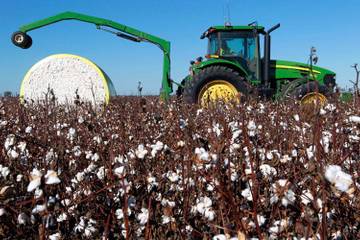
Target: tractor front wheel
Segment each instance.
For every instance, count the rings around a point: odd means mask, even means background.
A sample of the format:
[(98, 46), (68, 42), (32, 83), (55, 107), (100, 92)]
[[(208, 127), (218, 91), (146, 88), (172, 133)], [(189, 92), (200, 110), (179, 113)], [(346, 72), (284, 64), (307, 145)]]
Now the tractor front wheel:
[(310, 82), (305, 84), (304, 84), (294, 89), (291, 95), (296, 99), (299, 100), (302, 105), (304, 105), (313, 104), (322, 106), (327, 102), (327, 98), (330, 94), (329, 90), (326, 86), (322, 85), (317, 84), (319, 83), (314, 82)]
[(18, 32), (13, 33), (11, 39), (13, 44), (20, 48), (27, 49), (31, 47), (32, 43), (32, 38), (30, 36), (23, 32), (18, 31)]
[(193, 76), (193, 78), (189, 80), (185, 83), (185, 87), (183, 91), (183, 100), (188, 103), (198, 104), (202, 106), (208, 106), (208, 104), (218, 101), (228, 102), (231, 101), (239, 102), (247, 98), (249, 92), (246, 84), (243, 77), (236, 71), (230, 68), (223, 66), (211, 66), (201, 70)]

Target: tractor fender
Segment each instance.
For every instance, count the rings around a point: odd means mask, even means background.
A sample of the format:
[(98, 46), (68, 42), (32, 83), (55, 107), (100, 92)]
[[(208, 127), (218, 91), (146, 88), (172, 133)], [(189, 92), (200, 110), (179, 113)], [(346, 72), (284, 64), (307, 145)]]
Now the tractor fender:
[(231, 61), (230, 61), (223, 59), (211, 59), (206, 61), (198, 63), (193, 65), (192, 68), (194, 72), (195, 73), (208, 67), (216, 65), (219, 66), (224, 66), (232, 69), (240, 74), (240, 76), (244, 77), (246, 79), (248, 75), (248, 73), (242, 66)]

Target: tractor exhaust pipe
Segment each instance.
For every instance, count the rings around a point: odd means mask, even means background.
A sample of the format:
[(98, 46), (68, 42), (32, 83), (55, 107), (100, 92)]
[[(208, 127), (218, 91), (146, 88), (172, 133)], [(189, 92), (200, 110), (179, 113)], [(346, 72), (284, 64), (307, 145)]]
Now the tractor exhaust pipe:
[(265, 87), (269, 87), (270, 77), (270, 69), (271, 51), (271, 38), (270, 33), (280, 27), (280, 23), (271, 28), (265, 33), (264, 44), (264, 55), (263, 74), (263, 82)]

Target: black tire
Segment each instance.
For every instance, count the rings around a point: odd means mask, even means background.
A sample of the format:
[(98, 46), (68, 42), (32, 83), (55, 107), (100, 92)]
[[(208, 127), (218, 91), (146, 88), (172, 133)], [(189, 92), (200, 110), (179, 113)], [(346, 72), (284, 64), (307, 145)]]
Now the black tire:
[(185, 87), (183, 90), (183, 98), (184, 102), (192, 104), (200, 104), (198, 100), (201, 89), (207, 84), (213, 81), (218, 80), (222, 80), (227, 82), (234, 86), (239, 93), (241, 93), (241, 97), (240, 101), (245, 100), (249, 95), (249, 88), (240, 73), (230, 68), (223, 66), (216, 65), (214, 66), (210, 66), (201, 70), (193, 76), (193, 78), (185, 83)]
[(176, 94), (177, 98), (181, 98), (184, 90), (184, 89), (183, 85), (184, 87), (186, 80), (187, 79), (182, 80), (180, 84), (182, 85), (180, 87), (179, 85), (176, 91)]
[(306, 94), (313, 92), (317, 92), (322, 94), (326, 97), (328, 98), (330, 95), (330, 90), (324, 85), (320, 85), (316, 82), (313, 81), (305, 84), (303, 84), (296, 88), (291, 92), (291, 97), (292, 97), (297, 100), (301, 100)]
[(18, 47), (25, 49), (27, 49), (31, 47), (32, 43), (32, 38), (24, 32), (19, 31), (14, 33), (13, 32), (11, 39), (13, 44)]

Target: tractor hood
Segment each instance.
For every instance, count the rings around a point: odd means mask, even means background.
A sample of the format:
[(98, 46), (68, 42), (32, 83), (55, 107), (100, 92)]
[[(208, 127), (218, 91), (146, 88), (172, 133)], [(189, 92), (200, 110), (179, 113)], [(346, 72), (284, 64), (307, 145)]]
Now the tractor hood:
[(310, 65), (302, 63), (282, 60), (272, 60), (271, 63), (271, 72), (275, 79), (290, 79), (301, 78), (307, 76), (309, 76), (311, 79), (316, 80), (323, 84), (324, 84), (324, 79), (330, 77), (334, 78), (336, 74), (332, 71), (327, 69), (315, 66), (311, 67), (313, 68), (312, 74), (310, 71)]

